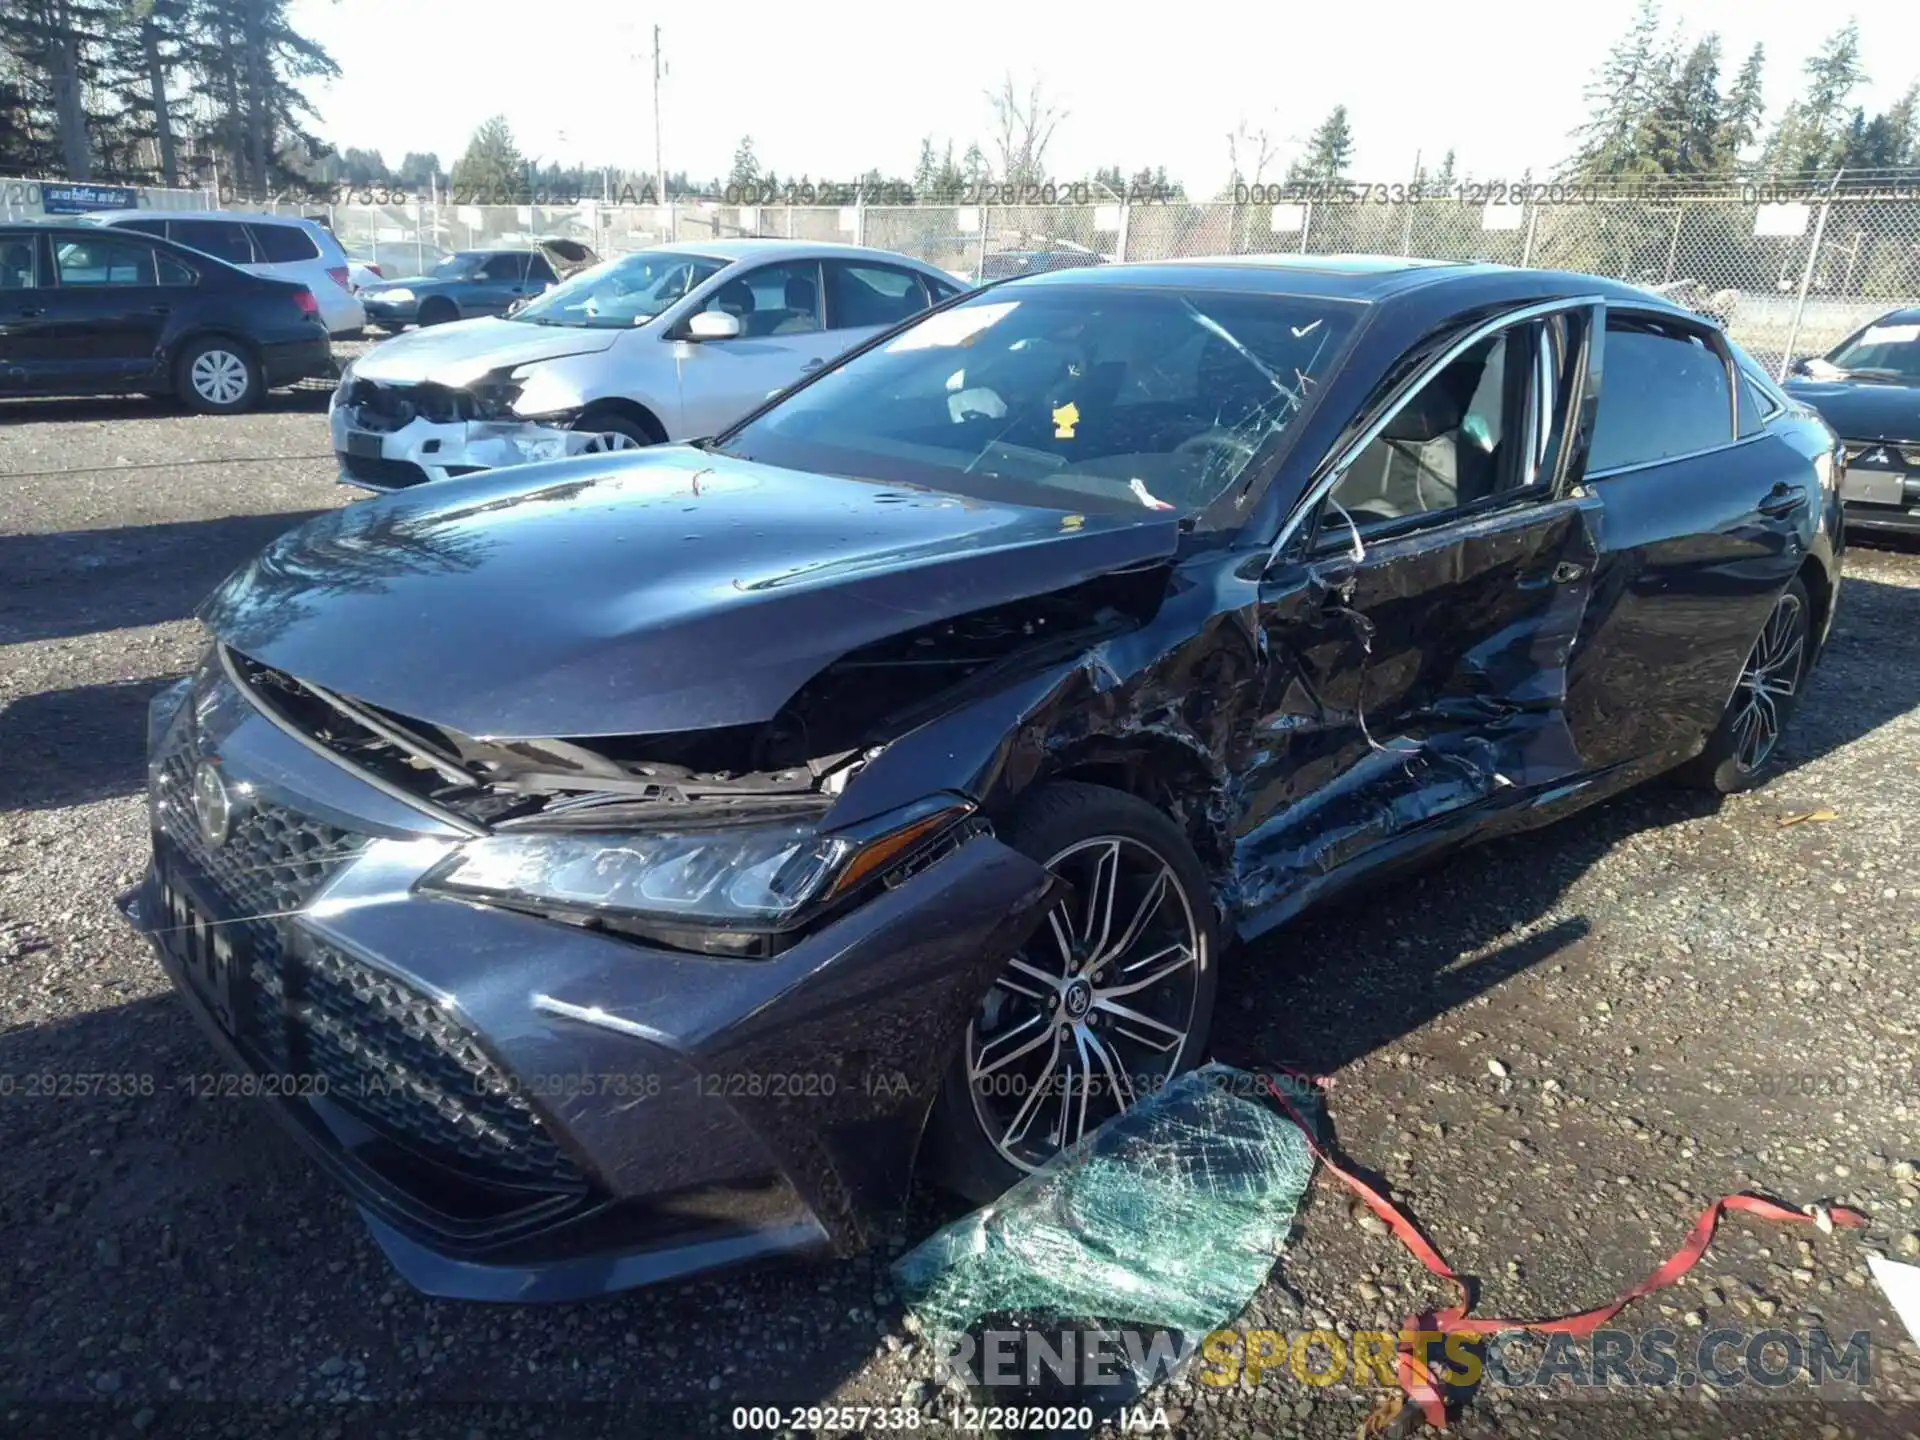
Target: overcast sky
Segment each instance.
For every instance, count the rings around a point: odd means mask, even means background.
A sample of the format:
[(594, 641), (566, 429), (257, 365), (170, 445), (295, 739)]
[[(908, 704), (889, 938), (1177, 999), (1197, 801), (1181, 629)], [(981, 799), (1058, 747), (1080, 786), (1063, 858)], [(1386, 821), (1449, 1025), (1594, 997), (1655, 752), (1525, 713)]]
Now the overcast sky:
[[(652, 168), (651, 25), (661, 23), (669, 73), (663, 89), (665, 167), (701, 179), (725, 174), (740, 135), (751, 134), (764, 167), (821, 180), (850, 180), (870, 166), (909, 175), (923, 134), (991, 150), (986, 90), (1010, 70), (1021, 87), (1036, 75), (1066, 113), (1048, 153), (1049, 170), (1076, 179), (1102, 164), (1165, 165), (1195, 193), (1209, 192), (1228, 176), (1226, 133), (1241, 121), (1287, 139), (1277, 169), (1336, 102), (1350, 106), (1357, 178), (1387, 182), (1410, 175), (1417, 151), (1433, 163), (1449, 146), (1479, 179), (1516, 179), (1530, 165), (1538, 179), (1568, 151), (1567, 133), (1585, 117), (1582, 91), (1594, 66), (1632, 18), (1633, 0), (1545, 6), (1540, 0), (1283, 5), (1184, 0), (1175, 5), (1010, 4), (989, 0), (933, 8), (862, 0), (805, 8), (759, 1), (645, 8), (624, 0), (575, 0), (549, 7), (522, 0), (293, 0), (293, 22), (339, 62), (342, 79), (312, 88), (323, 136), (338, 145), (378, 149), (395, 165), (406, 150), (435, 150), (450, 167), (480, 120), (506, 114), (525, 153), (543, 160)], [(1861, 0), (1854, 10), (1793, 0), (1689, 0), (1684, 10), (1687, 35), (1719, 31), (1726, 83), (1755, 40), (1767, 44), (1769, 123), (1796, 87), (1803, 58), (1852, 12), (1859, 18), (1870, 85), (1858, 97), (1871, 111), (1920, 77), (1920, 2)]]

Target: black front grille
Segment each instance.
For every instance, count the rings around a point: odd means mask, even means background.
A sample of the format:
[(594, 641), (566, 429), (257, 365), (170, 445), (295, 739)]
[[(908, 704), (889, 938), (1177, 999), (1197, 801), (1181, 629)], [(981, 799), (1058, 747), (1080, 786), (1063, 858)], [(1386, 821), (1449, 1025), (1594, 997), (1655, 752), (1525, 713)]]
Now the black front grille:
[(341, 452), (338, 456), (344, 473), (351, 479), (382, 487), (395, 489), (415, 486), (426, 482), (428, 477), (425, 471), (414, 462), (383, 457), (370, 457)]
[(419, 416), (437, 424), (474, 419), (474, 397), (467, 391), (430, 382), (405, 385), (390, 385), (356, 378), (341, 397), (344, 403), (357, 407), (359, 424), (368, 429), (396, 429)]
[(192, 799), (195, 774), (203, 758), (190, 714), (182, 716), (175, 749), (160, 764), (155, 793), (156, 855), (224, 913), (211, 917), (227, 925), (245, 972), (233, 980), (239, 1046), (264, 1073), (298, 1078), (409, 1151), (481, 1182), (581, 1189), (586, 1182), (576, 1166), (560, 1153), (532, 1108), (464, 1026), (436, 1001), (340, 949), (294, 931), (289, 919), (368, 843), (365, 838), (273, 803), (251, 798), (233, 818), (225, 844), (211, 846), (196, 820)]
[(561, 1154), (530, 1105), (460, 1023), (431, 998), (333, 946), (309, 939), (277, 974), (255, 967), (262, 1032), (282, 1034), (286, 1064), (303, 1076), (324, 1078), (327, 1096), (415, 1152), (482, 1179), (575, 1187), (583, 1182), (577, 1167)]

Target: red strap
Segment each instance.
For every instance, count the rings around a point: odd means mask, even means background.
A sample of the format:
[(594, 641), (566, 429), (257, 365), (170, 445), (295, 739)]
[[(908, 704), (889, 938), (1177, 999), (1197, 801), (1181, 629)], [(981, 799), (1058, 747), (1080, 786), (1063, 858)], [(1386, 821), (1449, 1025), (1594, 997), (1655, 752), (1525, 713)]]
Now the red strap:
[[(1338, 1162), (1323, 1148), (1315, 1131), (1270, 1076), (1262, 1076), (1265, 1086), (1303, 1133), (1312, 1152), (1328, 1171), (1354, 1192), (1429, 1271), (1452, 1284), (1459, 1298), (1453, 1306), (1409, 1317), (1399, 1348), (1398, 1375), (1402, 1388), (1435, 1428), (1447, 1428), (1445, 1403), (1416, 1338), (1424, 1334), (1468, 1333), (1482, 1335), (1513, 1331), (1588, 1336), (1634, 1300), (1671, 1284), (1690, 1270), (1708, 1248), (1722, 1212), (1733, 1209), (1779, 1223), (1816, 1223), (1818, 1217), (1765, 1197), (1741, 1194), (1720, 1197), (1697, 1218), (1684, 1243), (1646, 1278), (1606, 1304), (1571, 1315), (1540, 1320), (1469, 1316), (1469, 1293), (1464, 1282), (1410, 1218), (1391, 1201)], [(1865, 1214), (1837, 1205), (1827, 1212), (1833, 1226), (1862, 1227), (1868, 1223)], [(1318, 1086), (1326, 1082), (1280, 1068), (1290, 1079)]]

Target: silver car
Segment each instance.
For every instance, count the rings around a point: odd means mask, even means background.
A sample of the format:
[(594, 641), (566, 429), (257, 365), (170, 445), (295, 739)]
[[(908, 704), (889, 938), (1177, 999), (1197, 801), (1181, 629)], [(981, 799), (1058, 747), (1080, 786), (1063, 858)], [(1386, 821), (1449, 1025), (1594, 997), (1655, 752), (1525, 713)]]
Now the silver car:
[(650, 249), (611, 259), (571, 277), (502, 316), (426, 328), (383, 343), (347, 367), (329, 408), (329, 423), (342, 484), (389, 492), (484, 469), (706, 436), (871, 335), (960, 293), (964, 287), (946, 272), (896, 253), (849, 245), (762, 240), (727, 240)]

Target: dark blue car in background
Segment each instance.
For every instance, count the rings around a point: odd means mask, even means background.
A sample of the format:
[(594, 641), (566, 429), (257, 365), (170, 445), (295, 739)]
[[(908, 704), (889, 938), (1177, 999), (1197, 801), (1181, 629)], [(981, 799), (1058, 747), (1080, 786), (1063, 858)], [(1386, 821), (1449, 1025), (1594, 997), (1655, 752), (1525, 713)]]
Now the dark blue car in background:
[(413, 324), (429, 326), (472, 317), (502, 315), (521, 299), (537, 294), (566, 277), (600, 261), (593, 249), (574, 240), (550, 239), (525, 246), (464, 250), (445, 258), (423, 276), (364, 287), (358, 292), (370, 325), (394, 331)]

